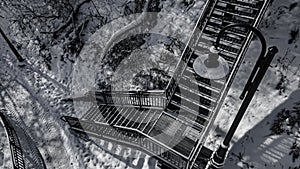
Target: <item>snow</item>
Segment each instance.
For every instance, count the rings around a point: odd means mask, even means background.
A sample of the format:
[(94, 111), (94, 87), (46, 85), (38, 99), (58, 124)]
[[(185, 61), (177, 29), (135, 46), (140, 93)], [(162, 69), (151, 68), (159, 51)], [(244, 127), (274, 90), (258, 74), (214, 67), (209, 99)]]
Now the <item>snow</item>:
[[(39, 13), (55, 16), (51, 18), (35, 18), (30, 12), (26, 11), (28, 19), (20, 20), (22, 16), (17, 12), (24, 8), (8, 6), (10, 1), (2, 2), (0, 9), (0, 17), (1, 27), (18, 48), (20, 52), (26, 59), (25, 67), (19, 67), (16, 60), (4, 41), (0, 37), (0, 77), (1, 81), (0, 86), (1, 94), (0, 106), (12, 108), (12, 114), (25, 131), (35, 140), (48, 168), (62, 169), (67, 168), (134, 168), (138, 166), (145, 168), (155, 168), (155, 159), (141, 152), (121, 146), (99, 140), (92, 142), (84, 142), (71, 134), (66, 125), (59, 119), (61, 115), (81, 116), (92, 103), (81, 103), (71, 104), (60, 102), (64, 98), (71, 96), (80, 96), (88, 90), (96, 88), (95, 83), (96, 77), (105, 78), (103, 74), (99, 75), (102, 58), (102, 54), (108, 42), (114, 34), (139, 18), (140, 14), (124, 15), (124, 9), (127, 4), (130, 9), (136, 8), (134, 1), (93, 1), (95, 6), (89, 3), (83, 5), (74, 24), (78, 26), (84, 19), (89, 18), (87, 26), (83, 29), (81, 39), (84, 43), (80, 53), (71, 53), (69, 46), (76, 36), (75, 28), (70, 26), (55, 38), (50, 34), (41, 32), (50, 32), (58, 28), (65, 23), (70, 13), (70, 3), (60, 10), (60, 6), (65, 4), (41, 3), (37, 5), (32, 1), (27, 2)], [(270, 136), (270, 127), (278, 112), (284, 108), (291, 108), (295, 102), (299, 100), (300, 72), (299, 67), (300, 61), (299, 34), (292, 37), (293, 32), (299, 31), (300, 3), (295, 0), (274, 0), (273, 4), (266, 13), (265, 17), (260, 27), (267, 40), (268, 45), (276, 45), (279, 50), (246, 113), (241, 125), (235, 135), (229, 155), (224, 169), (247, 168), (284, 168), (300, 166), (299, 160), (294, 162), (289, 154), (290, 149), (295, 138), (286, 134)], [(149, 32), (165, 35), (169, 34), (185, 43), (188, 39), (204, 1), (196, 1), (194, 5), (186, 7), (179, 1), (160, 1), (161, 12), (157, 15), (159, 22), (150, 26)], [(238, 98), (260, 51), (259, 44), (255, 39), (248, 50), (245, 62), (241, 66), (232, 87), (214, 124), (215, 129), (211, 132), (206, 143), (208, 147), (215, 149), (228, 129), (228, 127), (237, 111), (241, 102)], [(0, 168), (10, 168), (8, 150), (3, 148), (7, 143), (6, 138), (1, 137), (0, 158)], [(164, 51), (170, 56), (170, 51), (165, 51), (158, 45), (151, 48), (160, 52), (154, 54), (144, 49), (132, 52), (151, 55), (150, 61), (159, 60), (159, 53)], [(140, 28), (128, 26), (132, 30), (136, 30), (138, 34), (144, 31)], [(175, 61), (180, 55), (180, 50), (176, 49)], [(70, 0), (71, 5), (75, 5), (80, 1)], [(166, 63), (158, 66), (167, 69)], [(0, 135), (2, 136), (4, 130), (0, 127)], [(13, 18), (23, 22), (13, 22)], [(54, 17), (60, 14), (65, 17)], [(104, 67), (107, 71), (112, 68)], [(115, 36), (120, 39), (124, 36)], [(148, 18), (154, 17), (152, 13)], [(23, 25), (27, 29), (21, 29)]]
[(12, 160), (10, 154), (9, 144), (7, 136), (4, 128), (2, 124), (2, 122), (0, 119), (1, 124), (0, 122), (0, 144), (1, 142), (0, 148), (1, 152), (0, 150), (0, 166), (4, 168), (2, 169), (8, 169), (12, 168)]

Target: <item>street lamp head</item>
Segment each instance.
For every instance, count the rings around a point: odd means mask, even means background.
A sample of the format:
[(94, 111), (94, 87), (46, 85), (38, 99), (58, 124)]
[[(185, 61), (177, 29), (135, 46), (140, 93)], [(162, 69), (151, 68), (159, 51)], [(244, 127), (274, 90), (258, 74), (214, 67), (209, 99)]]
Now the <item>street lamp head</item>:
[(259, 30), (252, 26), (247, 24), (237, 23), (239, 24), (232, 24), (228, 25), (221, 29), (217, 36), (216, 40), (215, 45), (210, 48), (210, 53), (208, 54), (202, 54), (196, 58), (193, 64), (193, 68), (196, 73), (197, 74), (202, 77), (209, 79), (220, 79), (226, 77), (229, 72), (229, 67), (227, 61), (223, 58), (219, 56), (219, 52), (218, 48), (221, 38), (227, 29), (230, 29), (234, 27), (243, 27), (250, 30), (251, 31), (258, 37), (261, 43), (262, 47), (261, 53), (259, 57), (259, 59), (263, 57), (266, 51), (266, 42), (263, 36)]
[(223, 78), (227, 75), (229, 71), (229, 67), (227, 61), (223, 58), (219, 56), (219, 52), (214, 45), (209, 49), (210, 53), (209, 54), (205, 54), (198, 56), (195, 60), (193, 64), (193, 68), (196, 73), (197, 74), (202, 77), (209, 79), (219, 79)]

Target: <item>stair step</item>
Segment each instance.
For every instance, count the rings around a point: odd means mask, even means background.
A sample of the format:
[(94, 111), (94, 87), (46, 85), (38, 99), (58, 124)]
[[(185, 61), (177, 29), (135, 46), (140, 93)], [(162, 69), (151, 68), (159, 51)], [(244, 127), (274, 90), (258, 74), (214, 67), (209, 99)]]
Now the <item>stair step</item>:
[[(236, 47), (234, 48), (239, 48), (243, 45), (240, 44), (242, 43), (241, 40), (226, 36), (227, 35), (225, 35), (221, 37), (220, 42), (220, 43), (225, 44), (227, 44), (231, 46), (232, 45)], [(206, 39), (212, 42), (215, 42), (217, 38), (217, 37), (207, 34), (203, 33), (201, 37), (202, 38)]]
[[(199, 85), (198, 87), (190, 87), (190, 85), (188, 84), (183, 84), (181, 83), (179, 87), (180, 89), (180, 91), (187, 92), (185, 91), (190, 91), (190, 96), (188, 97), (195, 98), (195, 100), (199, 100), (199, 96), (201, 100), (201, 103), (206, 104), (212, 105), (212, 106), (216, 104), (216, 101), (219, 99), (216, 97), (212, 97), (211, 91), (210, 93), (205, 93), (201, 92), (202, 90), (203, 89), (199, 89)], [(191, 84), (193, 84), (192, 82)]]
[(127, 120), (134, 108), (127, 108), (126, 112), (125, 110), (123, 114), (122, 112), (122, 116), (124, 117), (120, 118), (120, 120), (119, 120), (114, 124), (117, 125), (122, 126), (124, 124), (128, 122), (128, 120)]
[(250, 24), (255, 20), (250, 19), (237, 16), (230, 14), (225, 13), (217, 11), (215, 11), (215, 12), (211, 14), (211, 17), (219, 20), (231, 22), (236, 23), (245, 23)]
[(183, 86), (179, 86), (180, 88), (180, 93), (176, 92), (178, 93), (175, 93), (181, 97), (187, 98), (192, 100), (192, 102), (195, 102), (202, 105), (203, 106), (204, 106), (209, 109), (213, 108), (214, 106), (215, 108), (216, 103), (209, 98), (204, 96), (205, 95), (199, 95), (195, 93), (191, 90), (190, 91), (187, 87)]
[[(173, 147), (173, 149), (181, 153), (186, 156), (190, 156), (189, 155), (195, 144), (196, 143), (192, 140), (186, 137), (182, 138), (180, 138), (181, 140), (178, 144)], [(176, 139), (175, 141), (177, 141)]]
[(211, 88), (203, 85), (201, 84), (199, 85), (197, 81), (185, 76), (185, 75), (181, 77), (180, 82), (181, 80), (180, 84), (185, 87), (192, 91), (193, 91), (198, 95), (202, 96), (203, 95), (210, 99), (215, 101), (218, 100), (220, 93), (214, 90), (211, 90)]
[(226, 4), (224, 5), (220, 3), (219, 3), (215, 6), (215, 10), (217, 10), (221, 12), (227, 13), (241, 17), (252, 19), (254, 19), (255, 15), (256, 17), (256, 12), (250, 13), (252, 12), (247, 12), (239, 10), (236, 9), (238, 8), (230, 8), (226, 7)]
[[(229, 22), (222, 22), (220, 23), (222, 24), (216, 23), (220, 21), (214, 20), (210, 20), (203, 31), (203, 33), (208, 34), (212, 36), (213, 36), (217, 37), (221, 29), (225, 27), (227, 25), (231, 23)], [(240, 29), (236, 28), (226, 29), (225, 33), (227, 33), (227, 35), (223, 35), (223, 36), (227, 36), (236, 38), (241, 39), (245, 39), (246, 35), (247, 32), (244, 31)], [(224, 23), (226, 24), (223, 24)]]
[(136, 119), (140, 116), (141, 112), (140, 110), (134, 109), (132, 113), (130, 115), (128, 120), (129, 122), (124, 126), (132, 128), (136, 122)]
[[(166, 133), (163, 132), (170, 127), (172, 123), (176, 121), (175, 119), (165, 114), (162, 114), (149, 133), (149, 135), (153, 137), (158, 136), (158, 137), (156, 137), (158, 140), (164, 142), (165, 144), (169, 144), (171, 140), (168, 138), (172, 137)], [(175, 136), (179, 128), (175, 128), (176, 130), (172, 132), (176, 132), (174, 134)], [(161, 138), (157, 138), (159, 137), (163, 135), (166, 135)]]
[(229, 52), (236, 53), (238, 53), (240, 49), (232, 47), (232, 46), (225, 45), (223, 44), (219, 44), (219, 46), (218, 46), (221, 50), (225, 50)]
[(249, 1), (245, 2), (247, 1), (237, 0), (220, 0), (218, 1), (226, 4), (228, 4), (233, 5), (244, 8), (248, 9), (251, 8), (249, 9), (259, 10), (260, 7), (263, 2), (264, 1)]
[(171, 103), (179, 108), (191, 113), (202, 118), (207, 121), (208, 121), (208, 116), (206, 115), (209, 115), (209, 111), (198, 112), (198, 111), (194, 109), (199, 108), (197, 107), (193, 104), (189, 102), (179, 103), (172, 100)]
[(152, 117), (151, 121), (148, 122), (142, 131), (143, 133), (148, 134), (151, 129), (158, 120), (161, 114), (155, 114), (153, 118)]
[(113, 125), (114, 125), (119, 121), (123, 121), (124, 119), (124, 117), (123, 117), (126, 112), (127, 112), (129, 108), (127, 107), (121, 107), (121, 109), (118, 109), (118, 111), (115, 116), (114, 118), (109, 119), (109, 123)]
[(106, 110), (107, 106), (107, 105), (103, 106), (98, 107), (98, 106), (92, 109), (93, 110), (89, 113), (91, 114), (88, 118), (88, 120), (95, 120), (97, 116), (102, 112), (100, 111)]
[(111, 124), (111, 123), (114, 119), (118, 117), (119, 113), (123, 110), (123, 107), (115, 107), (115, 111), (112, 111), (109, 115), (108, 113), (108, 117), (106, 119), (107, 123), (110, 124)]
[[(223, 41), (230, 43), (236, 44), (240, 46), (241, 46), (244, 40), (244, 39), (243, 37), (239, 38), (238, 36), (234, 36), (234, 37), (227, 34), (227, 35), (225, 34), (220, 38), (222, 42)], [(215, 42), (217, 38), (217, 37), (207, 34), (203, 34), (202, 36), (208, 36), (212, 38), (213, 38), (214, 43)]]
[[(204, 119), (200, 117), (195, 116), (194, 114), (189, 113), (184, 110), (173, 110), (168, 108), (170, 107), (167, 107), (165, 111), (166, 113), (167, 114), (172, 116), (178, 120), (182, 121), (186, 125), (191, 127), (201, 132), (205, 126), (207, 121)], [(196, 119), (198, 118), (198, 122), (196, 122)], [(171, 103), (170, 105), (172, 105)]]
[[(225, 20), (219, 19), (221, 18), (211, 17), (209, 24), (206, 25), (205, 30), (209, 30), (215, 32), (216, 34), (215, 36), (217, 37), (220, 30), (226, 26), (232, 24), (236, 24), (236, 23), (231, 21)], [(228, 29), (224, 32), (228, 32), (228, 36), (232, 34), (233, 34), (237, 37), (242, 37), (242, 38), (246, 37), (246, 36), (249, 31), (243, 27), (236, 27)], [(224, 34), (223, 36), (225, 36)]]
[[(177, 118), (187, 123), (187, 125), (192, 127), (201, 132), (206, 125), (208, 121), (205, 119), (201, 117), (182, 109), (173, 111), (167, 108), (166, 110), (169, 115), (171, 111), (176, 113), (176, 118)], [(172, 105), (172, 104), (173, 103), (169, 104)], [(172, 114), (174, 114), (173, 112)]]
[(113, 106), (109, 106), (109, 107), (106, 111), (102, 112), (101, 113), (103, 117), (103, 122), (107, 123), (107, 119), (109, 119), (111, 115), (115, 114), (117, 110), (117, 108)]
[(106, 107), (102, 107), (99, 111), (99, 108), (97, 111), (97, 109), (92, 113), (94, 114), (90, 120), (97, 122), (103, 122), (104, 120), (104, 118), (102, 114), (103, 112), (108, 111), (106, 110), (110, 107), (108, 106), (104, 106)]
[(151, 120), (155, 115), (156, 114), (158, 113), (154, 110), (150, 110), (149, 113), (146, 114), (144, 118), (140, 124), (137, 129), (141, 131), (142, 131), (142, 129), (146, 126), (149, 121), (151, 121)]
[(211, 91), (215, 91), (215, 92), (219, 93), (223, 86), (225, 82), (226, 77), (225, 77), (221, 79), (209, 79), (202, 77), (195, 73), (194, 69), (192, 67), (188, 66), (184, 72), (182, 77), (186, 79), (189, 79), (190, 81), (191, 82), (187, 81), (185, 82), (193, 83), (197, 84), (197, 85), (207, 89)]
[(196, 109), (192, 109), (199, 112), (208, 112), (203, 115), (209, 116), (207, 115), (209, 115), (209, 111), (211, 111), (211, 107), (203, 104), (199, 103), (200, 102), (193, 99), (188, 96), (184, 95), (181, 93), (176, 93), (175, 92), (174, 97), (180, 98), (181, 99), (181, 103), (184, 104), (184, 102), (188, 102), (191, 103), (196, 106), (198, 106), (194, 108)]
[(176, 107), (177, 106), (184, 109), (188, 111), (190, 111), (196, 115), (203, 116), (203, 118), (209, 118), (211, 109), (210, 109), (205, 106), (192, 101), (191, 99), (181, 96), (177, 93), (176, 93), (172, 96), (175, 98), (182, 99), (179, 101), (175, 101), (175, 99), (173, 99), (174, 102), (172, 103), (176, 103)]
[(121, 120), (123, 117), (124, 116), (122, 116), (124, 112), (126, 112), (128, 108), (126, 107), (120, 107), (117, 111), (117, 113), (113, 116), (115, 117), (110, 117), (112, 118), (108, 119), (109, 124), (114, 125), (115, 125), (117, 121)]
[(147, 114), (148, 110), (143, 110), (135, 120), (135, 122), (132, 127), (132, 128), (137, 129), (140, 124), (140, 122), (141, 124), (143, 119)]
[(82, 118), (87, 120), (92, 119), (90, 118), (94, 115), (93, 112), (97, 109), (99, 109), (98, 105), (92, 105), (82, 117)]
[(117, 121), (122, 120), (124, 120), (121, 118), (125, 118), (123, 116), (126, 111), (127, 111), (128, 107), (120, 107), (117, 112), (117, 113), (114, 115), (115, 116), (108, 120), (109, 124), (114, 125), (115, 125)]

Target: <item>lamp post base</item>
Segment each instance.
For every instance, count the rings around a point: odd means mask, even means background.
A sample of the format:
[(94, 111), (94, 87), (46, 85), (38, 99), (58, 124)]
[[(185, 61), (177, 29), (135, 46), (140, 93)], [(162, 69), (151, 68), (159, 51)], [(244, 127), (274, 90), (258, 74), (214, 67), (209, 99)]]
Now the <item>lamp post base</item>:
[(209, 169), (218, 169), (223, 168), (224, 164), (227, 154), (228, 150), (228, 146), (227, 146), (223, 144), (221, 144), (217, 150), (217, 151), (214, 152), (210, 161), (210, 165)]

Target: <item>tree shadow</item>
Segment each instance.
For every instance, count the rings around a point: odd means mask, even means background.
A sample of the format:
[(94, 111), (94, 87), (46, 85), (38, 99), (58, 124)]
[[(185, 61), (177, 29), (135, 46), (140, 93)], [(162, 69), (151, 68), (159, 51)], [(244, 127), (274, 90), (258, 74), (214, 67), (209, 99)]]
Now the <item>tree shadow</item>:
[(300, 100), (300, 90), (296, 90), (291, 94), (287, 100), (274, 109), (272, 112), (253, 128), (249, 131), (237, 142), (233, 145), (228, 155), (227, 159), (225, 163), (225, 169), (255, 168), (260, 169), (264, 168), (281, 169), (281, 168), (298, 167), (300, 166), (300, 162), (298, 161), (293, 162), (292, 157), (289, 153), (292, 146), (295, 140), (295, 136), (291, 136), (284, 133), (280, 135), (272, 135), (270, 129), (279, 112), (284, 108), (289, 109), (293, 107), (296, 102)]

